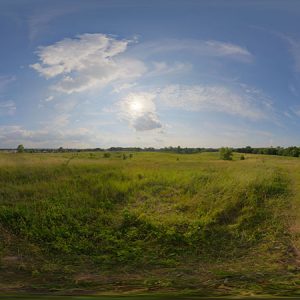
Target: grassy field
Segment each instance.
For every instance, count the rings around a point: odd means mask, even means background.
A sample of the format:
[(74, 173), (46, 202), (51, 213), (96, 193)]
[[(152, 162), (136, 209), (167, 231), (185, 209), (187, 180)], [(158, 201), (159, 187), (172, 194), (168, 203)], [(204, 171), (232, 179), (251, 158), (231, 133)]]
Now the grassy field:
[(233, 161), (220, 161), (217, 153), (182, 155), (162, 153), (133, 153), (132, 158), (123, 159), (123, 153), (112, 153), (110, 158), (104, 158), (102, 152), (92, 153), (22, 154), (0, 153), (0, 292), (5, 293), (103, 294), (132, 293), (178, 293), (204, 295), (300, 295), (300, 265), (298, 260), (300, 245), (300, 159), (259, 155), (246, 155), (246, 160), (239, 160), (240, 154), (235, 154)]

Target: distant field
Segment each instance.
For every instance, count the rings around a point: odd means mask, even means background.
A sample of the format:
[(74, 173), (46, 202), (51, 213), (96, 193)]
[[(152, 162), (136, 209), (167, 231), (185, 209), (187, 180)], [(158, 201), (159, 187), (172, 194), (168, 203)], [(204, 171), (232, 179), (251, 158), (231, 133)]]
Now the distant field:
[(123, 153), (111, 153), (110, 158), (104, 158), (101, 152), (90, 153), (24, 154), (0, 153), (0, 292), (11, 293), (40, 292), (61, 294), (84, 293), (196, 293), (200, 295), (251, 295), (255, 294), (300, 295), (300, 267), (298, 259), (298, 243), (300, 231), (300, 159), (260, 155), (246, 155), (246, 160), (239, 160), (240, 154), (234, 154), (234, 161), (220, 161), (217, 153), (184, 155), (160, 153), (136, 153), (123, 159)]

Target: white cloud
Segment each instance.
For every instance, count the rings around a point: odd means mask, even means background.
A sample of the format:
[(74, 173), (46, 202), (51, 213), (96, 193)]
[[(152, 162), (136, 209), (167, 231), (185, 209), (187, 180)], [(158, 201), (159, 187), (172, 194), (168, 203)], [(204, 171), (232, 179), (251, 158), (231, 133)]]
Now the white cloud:
[[(129, 48), (130, 40), (120, 39), (104, 34), (89, 34), (85, 33), (74, 38), (66, 38), (49, 46), (39, 47), (37, 54), (40, 61), (30, 66), (46, 79), (55, 78), (57, 82), (51, 87), (59, 92), (70, 94), (95, 89), (100, 89), (112, 84), (115, 86), (114, 91), (119, 92), (124, 89), (129, 88), (132, 83), (143, 75), (157, 77), (155, 76), (167, 75), (186, 72), (192, 69), (192, 65), (190, 63), (157, 61), (149, 62), (148, 68), (143, 62), (136, 58), (150, 56), (156, 53), (178, 51), (191, 51), (197, 54), (212, 57), (228, 57), (249, 62), (253, 59), (252, 54), (245, 48), (234, 44), (211, 40), (206, 41), (200, 40), (179, 40), (171, 39), (153, 42), (149, 42)], [(122, 87), (118, 89), (117, 84)]]
[(265, 110), (272, 108), (269, 100), (257, 90), (245, 89), (238, 91), (232, 89), (225, 86), (194, 85), (190, 86), (186, 85), (170, 85), (164, 88), (163, 88), (158, 91), (158, 100), (169, 107), (177, 108), (192, 111), (217, 111), (248, 118), (254, 120), (267, 118)]
[(128, 83), (118, 84), (113, 88), (113, 92), (118, 93), (122, 92), (123, 90), (127, 90), (132, 88), (136, 86), (138, 84), (134, 82), (135, 83)]
[(151, 130), (155, 129), (162, 128), (162, 125), (156, 114), (149, 112), (147, 112), (140, 116), (139, 116), (132, 120), (132, 126), (138, 131), (144, 131)]
[[(160, 76), (179, 74), (182, 74), (187, 72), (191, 70), (192, 68), (192, 64), (188, 63), (176, 62), (171, 64), (164, 61), (155, 61), (148, 64), (147, 73), (143, 74), (143, 78), (147, 78), (152, 77), (156, 78)], [(114, 85), (113, 92), (118, 93), (120, 93), (126, 90), (129, 90), (137, 86), (137, 82), (126, 82), (122, 84), (118, 83)]]
[(240, 60), (246, 62), (251, 62), (253, 59), (253, 55), (244, 47), (228, 42), (224, 42), (212, 40), (181, 39), (163, 39), (163, 40), (148, 42), (138, 45), (132, 49), (132, 52), (139, 55), (139, 56), (146, 57), (160, 53), (167, 52), (174, 52), (185, 51), (192, 52), (198, 55), (212, 57), (228, 57), (235, 60)]
[(186, 72), (191, 70), (192, 68), (192, 64), (188, 63), (176, 62), (173, 64), (169, 64), (163, 61), (158, 61), (160, 62), (153, 62), (152, 65), (152, 70), (149, 70), (148, 74), (147, 72), (147, 76), (157, 76), (174, 74)]
[(45, 102), (49, 102), (53, 100), (54, 98), (54, 96), (48, 96), (45, 100)]
[(51, 122), (45, 122), (42, 124), (45, 124), (47, 129), (56, 128), (61, 128), (69, 124), (71, 115), (67, 113), (62, 113), (57, 115), (53, 118), (52, 118)]
[(66, 128), (57, 129), (59, 128), (44, 128), (36, 130), (29, 130), (21, 126), (15, 125), (13, 126), (0, 126), (0, 147), (15, 147), (19, 144), (24, 144), (25, 147), (37, 147), (56, 148), (61, 146), (66, 147), (82, 148), (99, 146), (99, 143), (103, 142), (102, 136), (100, 132), (94, 132), (86, 128), (82, 128), (82, 127), (70, 129)]
[(14, 102), (14, 101), (9, 100), (7, 101), (0, 101), (0, 115), (12, 115), (14, 114), (16, 110), (16, 106)]
[(207, 47), (207, 51), (209, 50), (213, 50), (215, 56), (227, 56), (238, 55), (236, 56), (251, 58), (252, 56), (248, 50), (247, 49), (231, 43), (222, 42), (218, 41), (210, 40), (205, 42), (205, 46)]
[(169, 85), (165, 87), (146, 92), (135, 92), (129, 93), (126, 97), (119, 101), (117, 110), (123, 119), (127, 121), (136, 131), (144, 131), (166, 127), (166, 125), (163, 126), (157, 112), (157, 106), (161, 109), (175, 109), (187, 111), (197, 111), (220, 112), (249, 119), (253, 121), (267, 119), (271, 117), (273, 109), (271, 100), (260, 91), (245, 85), (241, 85), (237, 89), (219, 85)]
[(130, 93), (127, 97), (119, 102), (120, 112), (121, 117), (127, 121), (128, 121), (131, 126), (137, 131), (145, 131), (162, 128), (162, 125), (158, 117), (156, 110), (156, 106), (153, 100), (157, 95), (150, 93)]
[(102, 88), (115, 81), (127, 80), (132, 80), (142, 75), (146, 70), (145, 65), (139, 60), (122, 57), (121, 55), (127, 48), (130, 40), (118, 40), (110, 36), (103, 34), (82, 34), (73, 39), (67, 38), (52, 45), (44, 47), (40, 47), (37, 53), (39, 57), (40, 63), (36, 63), (30, 66), (46, 78), (58, 78), (58, 82), (52, 87), (57, 91), (69, 94), (84, 91), (93, 88)]

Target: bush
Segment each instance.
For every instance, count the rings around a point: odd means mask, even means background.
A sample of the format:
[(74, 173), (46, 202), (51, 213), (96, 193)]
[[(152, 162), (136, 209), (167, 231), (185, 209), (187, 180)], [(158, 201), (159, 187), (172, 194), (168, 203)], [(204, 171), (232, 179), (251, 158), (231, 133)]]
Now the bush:
[(21, 143), (19, 146), (18, 144), (17, 151), (19, 153), (23, 153), (24, 151), (25, 150), (23, 145)]
[(241, 155), (240, 158), (240, 160), (245, 160), (245, 156), (243, 155)]
[(103, 156), (104, 158), (108, 158), (112, 155), (109, 153), (104, 153)]
[(225, 160), (232, 160), (232, 158), (233, 152), (231, 148), (225, 147), (223, 147), (219, 149), (219, 151), (220, 159)]

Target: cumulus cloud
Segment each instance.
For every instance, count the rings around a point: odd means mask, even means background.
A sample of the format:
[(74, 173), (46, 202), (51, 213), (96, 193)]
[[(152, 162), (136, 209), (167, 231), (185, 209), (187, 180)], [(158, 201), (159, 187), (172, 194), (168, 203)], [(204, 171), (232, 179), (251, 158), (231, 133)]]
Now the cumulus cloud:
[(138, 131), (143, 131), (157, 129), (162, 127), (162, 125), (158, 118), (156, 114), (149, 112), (147, 112), (142, 115), (132, 120), (132, 124), (134, 128)]
[(40, 47), (37, 52), (40, 62), (30, 66), (46, 79), (53, 78), (58, 78), (58, 82), (53, 87), (55, 90), (69, 94), (84, 91), (93, 88), (102, 88), (115, 81), (120, 80), (127, 80), (134, 79), (142, 75), (146, 71), (146, 67), (141, 61), (134, 59), (122, 57), (121, 55), (127, 48), (130, 40), (118, 40), (110, 36), (103, 34), (82, 34), (73, 39), (67, 38), (52, 45), (44, 47)]
[(266, 118), (266, 110), (271, 108), (271, 103), (269, 99), (257, 90), (243, 87), (245, 88), (238, 91), (225, 86), (193, 85), (192, 86), (186, 85), (170, 85), (159, 90), (157, 93), (158, 100), (169, 107), (178, 108), (190, 111), (200, 111), (204, 110), (209, 111), (217, 111), (248, 118), (254, 120)]
[(131, 126), (137, 131), (145, 131), (162, 128), (162, 125), (157, 114), (156, 110), (156, 106), (154, 102), (155, 94), (150, 93), (146, 93), (140, 92), (142, 93), (131, 93), (124, 99), (119, 102), (120, 112), (121, 117), (127, 121), (128, 121)]
[(16, 110), (16, 106), (14, 102), (14, 101), (9, 100), (7, 101), (0, 101), (0, 115), (12, 115), (14, 114)]

